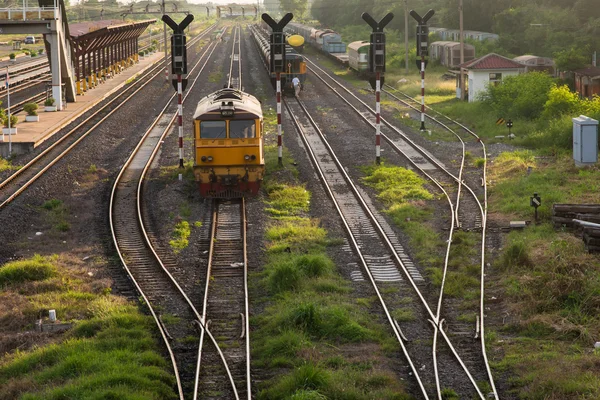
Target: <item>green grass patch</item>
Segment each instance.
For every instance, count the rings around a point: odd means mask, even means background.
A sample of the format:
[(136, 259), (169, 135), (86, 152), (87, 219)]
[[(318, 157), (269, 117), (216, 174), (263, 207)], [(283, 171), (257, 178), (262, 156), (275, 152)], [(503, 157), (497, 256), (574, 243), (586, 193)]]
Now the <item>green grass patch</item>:
[(185, 159), (184, 162), (184, 168), (182, 169), (175, 165), (165, 166), (161, 166), (159, 174), (160, 178), (163, 178), (175, 181), (179, 179), (179, 174), (182, 174), (182, 178), (187, 182), (191, 182), (195, 184), (195, 177), (193, 171), (193, 159)]
[[(444, 289), (444, 293), (449, 296), (461, 298), (468, 300), (474, 300), (479, 297), (480, 289), (480, 267), (478, 255), (478, 251), (480, 244), (478, 233), (474, 232), (456, 231), (453, 236), (448, 266), (448, 272)], [(440, 284), (436, 278), (433, 283)]]
[(301, 186), (293, 186), (285, 184), (280, 184), (276, 185), (272, 185), (268, 188), (269, 198), (267, 202), (271, 207), (270, 207), (265, 210), (275, 216), (288, 216), (296, 214), (302, 211), (307, 212), (310, 204), (310, 192)]
[(366, 184), (375, 188), (378, 192), (378, 197), (388, 205), (404, 203), (411, 201), (422, 200), (429, 200), (433, 199), (433, 195), (424, 188), (425, 181), (413, 171), (401, 167), (381, 165), (379, 166), (369, 166), (364, 169), (367, 175), (363, 180)]
[(268, 240), (272, 242), (268, 247), (268, 250), (273, 253), (285, 251), (290, 252), (300, 252), (307, 251), (325, 246), (329, 243), (325, 229), (321, 228), (317, 220), (305, 218), (298, 218), (296, 219), (290, 219), (280, 220), (272, 223), (268, 229), (266, 235)]
[(489, 200), (491, 210), (523, 219), (533, 219), (533, 211), (528, 199), (535, 193), (539, 193), (542, 198), (542, 205), (538, 209), (538, 215), (543, 220), (548, 220), (551, 216), (551, 207), (553, 203), (600, 203), (600, 169), (593, 167), (579, 169), (575, 167), (571, 156), (564, 153), (559, 153), (548, 158), (539, 158), (543, 155), (528, 151), (517, 151), (519, 152), (503, 153), (489, 166), (490, 192)]
[(154, 350), (155, 342), (151, 332), (153, 324), (151, 319), (140, 314), (135, 307), (116, 297), (108, 299), (99, 299), (93, 310), (93, 314), (89, 320), (77, 322), (73, 329), (62, 342), (35, 349), (29, 352), (18, 352), (6, 358), (0, 367), (0, 398), (11, 398), (18, 393), (24, 399), (105, 398), (128, 398), (167, 399), (176, 398), (173, 388), (174, 380), (169, 371), (167, 363), (161, 355)]
[(62, 201), (57, 199), (52, 199), (43, 203), (42, 207), (47, 210), (54, 210), (62, 206)]
[(392, 316), (396, 321), (401, 322), (407, 322), (414, 321), (415, 317), (413, 312), (411, 309), (403, 308), (399, 308), (401, 309), (396, 309), (391, 312)]
[(348, 399), (365, 400), (369, 399), (396, 400), (404, 400), (413, 399), (413, 397), (404, 393), (404, 388), (395, 377), (385, 372), (374, 369), (370, 366), (365, 370), (359, 365), (345, 364), (338, 360), (333, 365), (334, 369), (327, 368), (331, 363), (327, 365), (309, 361), (288, 373), (282, 376), (273, 379), (273, 383), (270, 388), (259, 392), (258, 399), (264, 400), (277, 399), (312, 400), (337, 399)]
[(346, 348), (351, 354), (357, 345), (380, 349), (382, 354), (389, 350), (396, 354), (398, 350), (397, 342), (391, 342), (387, 330), (379, 324), (369, 312), (371, 303), (356, 301), (348, 294), (352, 292), (351, 284), (337, 275), (334, 263), (326, 254), (327, 247), (342, 242), (328, 237), (327, 231), (321, 227), (318, 220), (302, 217), (309, 211), (310, 195), (295, 179), (297, 173), (287, 156), (283, 166), (277, 166), (276, 146), (266, 147), (267, 172), (264, 184), (266, 190), (271, 218), (265, 235), (267, 240), (266, 262), (261, 271), (253, 275), (249, 283), (259, 302), (264, 303), (263, 312), (253, 316), (250, 322), (253, 330), (252, 340), (253, 366), (261, 369), (272, 378), (259, 384), (258, 399), (324, 399), (329, 398), (376, 399), (403, 399), (406, 392), (393, 376), (377, 370), (372, 360), (382, 356), (371, 351), (360, 358), (369, 360), (359, 368), (343, 355)]
[(23, 325), (39, 317), (40, 310), (56, 309), (59, 320), (73, 323), (72, 329), (61, 335), (54, 335), (49, 343), (42, 343), (27, 350), (18, 350), (5, 354), (0, 366), (0, 398), (42, 399), (91, 398), (175, 399), (174, 382), (169, 365), (157, 349), (157, 344), (153, 335), (155, 327), (152, 319), (143, 315), (123, 298), (111, 295), (86, 273), (85, 269), (66, 258), (56, 256), (44, 257), (37, 255), (29, 259), (8, 263), (0, 267), (1, 280), (10, 280), (11, 284), (5, 287), (6, 293), (15, 304), (21, 304), (18, 311), (3, 315), (0, 322), (4, 327), (17, 320)]
[(19, 169), (19, 167), (13, 166), (10, 161), (2, 157), (0, 157), (0, 172), (6, 171), (9, 170), (14, 170)]
[(66, 218), (69, 216), (69, 211), (61, 200), (55, 199), (51, 199), (44, 202), (42, 206), (43, 209), (46, 210), (48, 218), (54, 229), (60, 232), (65, 232), (70, 230), (70, 225)]
[(582, 240), (568, 232), (556, 231), (550, 219), (552, 203), (600, 203), (598, 188), (599, 169), (595, 167), (575, 169), (570, 153), (545, 151), (504, 152), (489, 165), (490, 189), (490, 211), (513, 218), (533, 219), (533, 211), (529, 204), (529, 198), (535, 191), (542, 196), (542, 205), (538, 210), (541, 223), (507, 235), (500, 254), (494, 262), (494, 268), (498, 271), (505, 296), (513, 315), (498, 334), (502, 341), (492, 340), (487, 344), (496, 352), (502, 352), (503, 358), (495, 362), (494, 368), (510, 374), (513, 391), (518, 398), (545, 399), (600, 398), (600, 380), (597, 373), (589, 374), (597, 369), (597, 355), (583, 349), (591, 349), (597, 338), (596, 332), (600, 331), (600, 277), (600, 266), (596, 256), (586, 254)]
[(44, 257), (36, 254), (33, 258), (24, 260), (14, 261), (4, 264), (0, 269), (0, 286), (4, 286), (10, 284), (16, 284), (28, 281), (42, 281), (57, 275), (57, 269), (53, 257)]
[(178, 253), (187, 247), (189, 243), (189, 237), (191, 233), (190, 224), (186, 221), (180, 221), (175, 224), (174, 230), (172, 234), (172, 238), (169, 242), (172, 249), (177, 253)]
[(600, 398), (600, 377), (598, 373), (598, 355), (593, 353), (584, 351), (579, 345), (568, 342), (552, 341), (527, 338), (517, 338), (504, 342), (503, 347), (506, 353), (501, 361), (493, 363), (493, 368), (499, 371), (506, 372), (511, 371), (510, 382), (512, 386), (512, 392), (521, 398), (530, 399), (563, 399), (568, 400)]
[(223, 73), (220, 69), (218, 70), (213, 72), (209, 74), (208, 81), (212, 83), (220, 83), (223, 78)]

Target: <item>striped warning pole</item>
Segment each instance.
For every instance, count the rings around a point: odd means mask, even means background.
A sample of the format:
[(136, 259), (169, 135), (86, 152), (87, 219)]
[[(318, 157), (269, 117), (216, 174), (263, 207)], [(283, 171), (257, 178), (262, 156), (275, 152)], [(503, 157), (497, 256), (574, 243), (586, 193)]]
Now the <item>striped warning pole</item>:
[(425, 131), (425, 57), (423, 54), (421, 57), (421, 125), (420, 129), (421, 131)]
[(278, 142), (278, 165), (282, 166), (282, 137), (281, 114), (281, 81), (280, 77), (281, 73), (276, 71), (276, 90), (277, 112), (277, 120)]
[(381, 135), (380, 126), (380, 74), (379, 70), (376, 74), (376, 164), (380, 166), (380, 139)]
[[(179, 168), (182, 169), (184, 168), (183, 153), (183, 123), (182, 100), (182, 75), (178, 73), (177, 78), (178, 108), (178, 127), (179, 133), (178, 131), (179, 147)], [(180, 171), (179, 176), (179, 180), (182, 181), (182, 174)]]

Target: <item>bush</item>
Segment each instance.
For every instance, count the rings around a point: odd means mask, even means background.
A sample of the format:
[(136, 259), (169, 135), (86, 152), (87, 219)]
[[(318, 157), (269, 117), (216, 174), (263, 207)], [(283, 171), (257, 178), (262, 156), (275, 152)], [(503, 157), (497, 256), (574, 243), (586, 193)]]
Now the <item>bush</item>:
[(10, 59), (13, 60), (16, 58), (16, 54), (14, 53), (10, 53), (9, 56)]
[(559, 117), (566, 114), (572, 115), (578, 113), (580, 109), (580, 102), (577, 94), (573, 92), (565, 85), (561, 86), (553, 86), (550, 90), (548, 97), (548, 101), (545, 103), (544, 108), (543, 117), (548, 120)]
[(44, 49), (42, 48), (43, 49), (39, 49), (39, 51), (38, 51), (40, 55), (44, 53)]
[[(16, 126), (18, 122), (18, 118), (16, 115), (12, 114), (11, 113), (10, 120), (10, 127), (12, 128)], [(3, 115), (2, 118), (3, 126), (8, 128), (9, 124), (8, 121), (9, 123), (8, 115)]]
[(23, 106), (24, 111), (30, 116), (36, 116), (37, 114), (38, 107), (37, 103), (28, 103)]
[(496, 111), (497, 115), (506, 118), (520, 118), (534, 119), (539, 117), (544, 110), (544, 106), (548, 102), (550, 91), (554, 85), (553, 78), (544, 73), (538, 72), (532, 72), (515, 76), (510, 76), (503, 80), (502, 84), (495, 86), (488, 86), (487, 92), (483, 96), (483, 100), (489, 104)]
[(55, 99), (51, 97), (47, 99), (44, 104), (46, 106), (51, 107), (55, 105)]
[(33, 57), (37, 56), (37, 52), (34, 50), (33, 49), (30, 53), (31, 56)]

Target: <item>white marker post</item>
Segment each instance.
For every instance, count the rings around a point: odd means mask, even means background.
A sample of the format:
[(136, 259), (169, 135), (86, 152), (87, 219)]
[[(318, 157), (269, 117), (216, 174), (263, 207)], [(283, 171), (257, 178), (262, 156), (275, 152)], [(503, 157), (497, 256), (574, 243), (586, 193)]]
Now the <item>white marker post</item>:
[[(178, 131), (179, 143), (179, 168), (182, 169), (184, 168), (183, 153), (183, 123), (182, 100), (182, 75), (178, 73), (177, 77), (178, 107), (178, 127), (179, 133)], [(182, 181), (182, 171), (179, 174), (179, 180)]]
[(425, 125), (425, 57), (423, 54), (421, 57), (421, 125), (420, 129), (421, 131), (425, 131), (426, 130)]
[(376, 164), (380, 166), (380, 140), (381, 136), (380, 123), (380, 87), (381, 89), (380, 82), (380, 72), (376, 72)]
[(7, 66), (6, 71), (6, 78), (7, 100), (7, 112), (8, 112), (7, 116), (8, 120), (9, 148), (9, 157), (13, 156), (12, 155), (12, 143), (11, 126), (10, 99), (9, 78), (9, 71)]
[(276, 89), (277, 111), (277, 120), (278, 142), (278, 165), (282, 166), (282, 137), (281, 114), (281, 73), (277, 71), (276, 76)]

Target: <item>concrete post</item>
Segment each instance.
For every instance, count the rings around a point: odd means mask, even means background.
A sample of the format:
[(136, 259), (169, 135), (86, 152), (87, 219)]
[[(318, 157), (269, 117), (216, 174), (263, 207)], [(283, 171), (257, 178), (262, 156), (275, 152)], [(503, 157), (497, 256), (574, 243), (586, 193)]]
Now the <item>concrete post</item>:
[(59, 111), (63, 109), (62, 96), (61, 84), (62, 84), (60, 52), (59, 37), (60, 33), (57, 28), (57, 32), (53, 32), (47, 35), (48, 40), (49, 39), (51, 50), (51, 64), (58, 67), (52, 69), (52, 96), (55, 100), (55, 105)]

